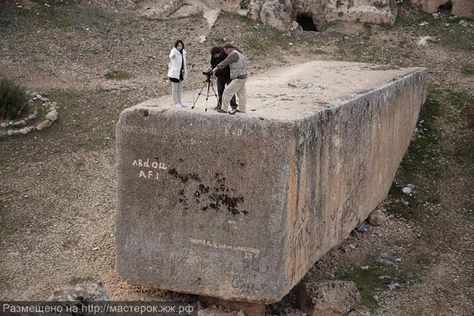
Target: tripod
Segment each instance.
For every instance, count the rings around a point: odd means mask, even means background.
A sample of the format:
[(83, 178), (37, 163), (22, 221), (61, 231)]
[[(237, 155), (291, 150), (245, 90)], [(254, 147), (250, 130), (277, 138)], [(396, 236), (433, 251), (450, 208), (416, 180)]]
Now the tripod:
[(195, 105), (197, 102), (199, 98), (207, 84), (207, 90), (206, 97), (205, 102), (206, 100), (205, 107), (205, 112), (207, 112), (208, 98), (209, 100), (210, 92), (211, 87), (216, 99), (218, 99), (218, 97), (213, 85), (212, 84), (211, 78), (210, 74), (207, 74), (207, 77), (205, 81), (203, 81), (204, 83), (203, 87), (202, 87), (192, 105), (191, 109), (194, 109)]

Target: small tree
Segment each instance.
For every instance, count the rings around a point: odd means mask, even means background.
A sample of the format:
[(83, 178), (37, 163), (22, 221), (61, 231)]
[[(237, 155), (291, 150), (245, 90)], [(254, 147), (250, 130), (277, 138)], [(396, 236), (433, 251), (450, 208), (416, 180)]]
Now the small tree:
[(12, 81), (7, 79), (0, 79), (0, 119), (8, 119), (8, 120), (16, 118), (26, 112), (27, 98), (25, 90), (20, 86), (16, 84)]

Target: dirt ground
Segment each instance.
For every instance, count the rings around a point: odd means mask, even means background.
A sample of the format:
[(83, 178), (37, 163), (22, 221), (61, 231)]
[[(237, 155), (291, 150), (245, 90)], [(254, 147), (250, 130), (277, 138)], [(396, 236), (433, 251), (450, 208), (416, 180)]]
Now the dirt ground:
[[(421, 113), (418, 130), (400, 167), (388, 198), (381, 205), (389, 219), (381, 226), (370, 226), (366, 232), (354, 232), (342, 244), (325, 255), (306, 275), (305, 280), (334, 279), (355, 281), (362, 297), (362, 304), (352, 315), (471, 315), (474, 308), (474, 246), (473, 242), (474, 184), (474, 21), (441, 15), (437, 18), (401, 7), (395, 26), (331, 24), (323, 32), (280, 32), (240, 16), (222, 14), (210, 31), (201, 15), (171, 20), (146, 19), (124, 9), (105, 9), (72, 1), (28, 1), (20, 8), (17, 1), (1, 1), (0, 6), (0, 75), (13, 79), (32, 91), (44, 92), (59, 105), (59, 120), (51, 128), (23, 136), (8, 137), (0, 140), (0, 300), (47, 299), (55, 288), (86, 281), (103, 281), (112, 300), (131, 300), (177, 298), (177, 294), (129, 284), (116, 273), (114, 244), (115, 176), (114, 125), (122, 109), (148, 99), (169, 93), (169, 84), (166, 80), (167, 55), (176, 38), (183, 38), (189, 53), (191, 76), (184, 89), (195, 88), (201, 84), (201, 71), (208, 68), (208, 48), (231, 40), (248, 55), (251, 75), (267, 69), (316, 59), (356, 61), (399, 66), (423, 66), (429, 69), (428, 99)], [(304, 315), (298, 309), (293, 292), (281, 302), (267, 307), (267, 315)], [(402, 193), (402, 187), (412, 183), (415, 188), (412, 197)], [(417, 43), (422, 36), (432, 36), (423, 47)], [(207, 41), (200, 43), (200, 36), (207, 36)], [(399, 284), (393, 291), (387, 285)]]

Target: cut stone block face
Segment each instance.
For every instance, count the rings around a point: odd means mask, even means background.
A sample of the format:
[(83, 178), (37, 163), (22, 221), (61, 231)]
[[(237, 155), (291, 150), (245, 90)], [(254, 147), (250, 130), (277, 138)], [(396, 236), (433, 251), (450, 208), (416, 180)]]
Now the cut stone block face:
[(409, 144), (421, 106), (425, 101), (427, 71), (420, 68), (396, 69), (392, 67), (353, 63), (315, 61), (269, 72), (250, 78), (247, 83), (248, 99), (247, 112), (230, 115), (204, 110), (204, 95), (191, 110), (192, 94), (182, 96), (187, 109), (172, 108), (170, 96), (148, 101), (122, 111), (117, 127), (118, 203), (116, 227), (117, 263), (118, 273), (132, 282), (174, 291), (199, 294), (229, 300), (270, 303), (280, 301), (322, 255), (345, 239), (354, 227), (368, 217), (370, 213), (386, 196), (400, 162)]

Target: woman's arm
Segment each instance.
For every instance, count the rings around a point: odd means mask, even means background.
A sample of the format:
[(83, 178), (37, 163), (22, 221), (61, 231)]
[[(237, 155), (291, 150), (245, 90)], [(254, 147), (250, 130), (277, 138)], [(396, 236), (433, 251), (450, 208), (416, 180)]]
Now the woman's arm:
[(176, 53), (176, 49), (174, 48), (173, 48), (170, 53), (169, 56), (170, 59), (173, 58)]

